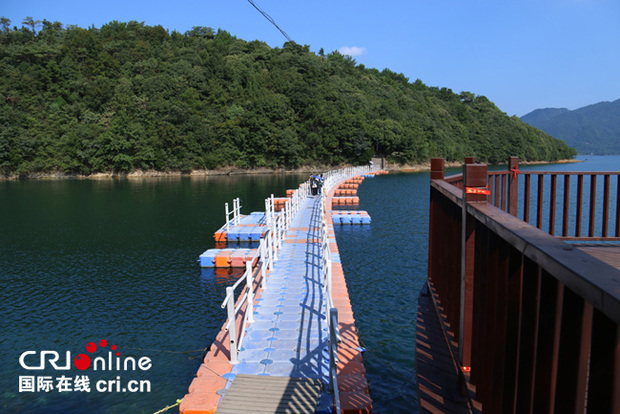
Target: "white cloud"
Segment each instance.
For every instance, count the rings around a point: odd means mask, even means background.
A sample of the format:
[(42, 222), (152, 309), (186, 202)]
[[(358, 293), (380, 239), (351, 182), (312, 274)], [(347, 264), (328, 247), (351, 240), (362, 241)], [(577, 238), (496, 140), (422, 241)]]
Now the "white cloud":
[(366, 49), (362, 47), (352, 46), (351, 47), (347, 46), (343, 46), (337, 51), (343, 55), (347, 55), (351, 57), (361, 56), (364, 52), (365, 54)]

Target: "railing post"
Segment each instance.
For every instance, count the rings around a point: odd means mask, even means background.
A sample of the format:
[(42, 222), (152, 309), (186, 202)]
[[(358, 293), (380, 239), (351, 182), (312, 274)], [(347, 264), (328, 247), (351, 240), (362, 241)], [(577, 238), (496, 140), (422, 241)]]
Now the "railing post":
[(246, 311), (248, 315), (247, 320), (248, 323), (254, 323), (253, 310), (253, 302), (254, 298), (253, 287), (253, 270), (251, 262), (247, 260), (246, 265), (246, 272), (247, 300), (247, 304)]
[[(338, 349), (338, 340), (336, 332), (336, 329), (329, 329), (330, 338), (329, 343), (330, 364), (329, 362), (330, 369), (330, 378), (329, 387), (331, 392), (334, 397), (334, 411), (337, 413), (341, 413), (341, 406), (337, 378), (337, 365), (339, 362), (337, 357)], [(337, 308), (330, 308), (328, 317), (333, 327), (338, 325), (338, 312)]]
[(266, 246), (266, 238), (261, 238), (260, 241), (261, 273), (261, 287), (264, 291), (266, 287), (266, 271), (268, 264), (268, 259), (266, 255), (267, 250), (265, 244)]
[(226, 288), (227, 296), (229, 299), (227, 305), (227, 311), (228, 315), (229, 327), (228, 334), (229, 332), (230, 356), (230, 364), (236, 364), (240, 361), (238, 360), (237, 343), (236, 320), (235, 313), (234, 288), (230, 286)]
[(226, 219), (226, 232), (228, 233), (230, 229), (229, 222), (229, 208), (228, 203), (225, 203)]
[(464, 164), (474, 164), (475, 162), (475, 157), (464, 157)]
[[(475, 240), (475, 219), (467, 213), (467, 203), (476, 202), (486, 202), (488, 196), (482, 192), (486, 191), (487, 181), (487, 166), (483, 164), (465, 164), (463, 168), (463, 194), (461, 248), (461, 277), (460, 300), (459, 341), (459, 357), (462, 367), (471, 367), (472, 326), (473, 308), (474, 268)], [(480, 191), (469, 192), (473, 189)]]
[[(241, 199), (237, 198), (233, 201), (234, 208), (233, 206), (233, 212), (234, 222), (236, 226), (239, 222), (240, 218), (240, 200)], [(235, 205), (236, 203), (236, 207)]]
[(274, 195), (272, 194), (271, 193), (270, 200), (271, 198), (270, 203), (270, 212), (272, 219), (275, 219), (275, 206)]
[(277, 247), (278, 249), (282, 249), (282, 243), (284, 236), (284, 226), (285, 224), (282, 216), (280, 216), (280, 221), (277, 232), (278, 234), (278, 239)]
[[(438, 208), (434, 195), (433, 190), (431, 186), (430, 197), (429, 220), (429, 233), (428, 256), (428, 277), (433, 280), (436, 280), (434, 270), (435, 257), (438, 253), (435, 249), (435, 244), (442, 242), (439, 240), (435, 240), (441, 238), (438, 234), (438, 228), (435, 224), (435, 220), (434, 218), (437, 213), (434, 211)], [(431, 171), (430, 176), (431, 180), (443, 180), (445, 176), (445, 160), (442, 158), (431, 158)]]
[(278, 240), (277, 242), (278, 235), (277, 224), (277, 220), (274, 219), (272, 222), (272, 262), (274, 262), (278, 260), (277, 250), (278, 248)]
[(469, 202), (487, 202), (487, 194), (482, 190), (486, 190), (487, 184), (487, 166), (484, 164), (465, 164), (463, 167), (463, 180), (464, 184), (463, 193), (463, 199)]
[(508, 169), (510, 173), (509, 177), (508, 194), (508, 213), (516, 217), (518, 209), (518, 176), (519, 172), (518, 167), (518, 162), (519, 158), (514, 156), (509, 158), (508, 165)]
[(270, 271), (273, 270), (273, 261), (274, 263), (273, 257), (274, 253), (273, 249), (273, 233), (271, 229), (269, 229), (267, 237), (267, 249), (269, 252), (269, 257), (268, 268)]
[(291, 202), (290, 201), (286, 201), (285, 206), (287, 213), (286, 218), (287, 216), (286, 222), (286, 226), (285, 230), (287, 230), (290, 226), (291, 221), (292, 223), (292, 217), (293, 213), (292, 211)]
[(431, 179), (438, 179), (442, 180), (444, 179), (445, 167), (445, 160), (442, 158), (431, 158)]

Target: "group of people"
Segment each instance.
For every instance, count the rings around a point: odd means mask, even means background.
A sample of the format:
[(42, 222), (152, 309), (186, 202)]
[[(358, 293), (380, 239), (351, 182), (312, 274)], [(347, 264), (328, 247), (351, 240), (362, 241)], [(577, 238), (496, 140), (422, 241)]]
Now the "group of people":
[(324, 180), (322, 174), (318, 175), (320, 176), (314, 175), (310, 176), (310, 183), (311, 193), (312, 195), (316, 195), (321, 194), (321, 189), (324, 183)]

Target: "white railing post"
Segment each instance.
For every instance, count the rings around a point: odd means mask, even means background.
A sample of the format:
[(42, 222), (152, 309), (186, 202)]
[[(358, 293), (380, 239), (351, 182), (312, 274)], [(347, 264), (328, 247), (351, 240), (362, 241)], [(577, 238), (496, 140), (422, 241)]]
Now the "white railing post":
[(265, 199), (265, 222), (268, 229), (270, 225), (271, 223), (270, 210), (269, 201), (270, 203), (270, 198), (266, 198), (268, 199)]
[(240, 221), (240, 211), (241, 209), (240, 200), (241, 199), (237, 198), (237, 225)]
[(228, 234), (230, 228), (229, 221), (229, 207), (228, 203), (225, 203), (226, 219), (226, 230)]
[(233, 200), (233, 217), (234, 223), (236, 226), (239, 222), (240, 204), (240, 200), (241, 199), (237, 198)]
[(270, 213), (273, 219), (274, 217), (275, 219), (275, 205), (274, 196), (275, 195), (271, 194), (270, 199), (271, 199), (270, 203), (270, 209), (271, 207)]
[(330, 258), (327, 258), (326, 263), (326, 276), (327, 282), (326, 282), (328, 290), (328, 295), (332, 300), (333, 302), (332, 291), (332, 262)]
[(267, 247), (269, 259), (268, 263), (268, 267), (270, 271), (273, 270), (273, 237), (272, 235), (273, 233), (271, 229), (268, 230), (267, 241)]
[(228, 316), (228, 328), (230, 348), (230, 363), (235, 364), (239, 362), (238, 358), (237, 343), (236, 320), (234, 298), (234, 288), (230, 286), (226, 288), (228, 300), (227, 306)]
[(273, 260), (274, 262), (278, 260), (278, 248), (279, 250), (278, 241), (278, 236), (277, 219), (274, 219), (272, 223), (272, 228), (273, 236), (272, 234), (273, 256)]
[(287, 231), (290, 226), (292, 221), (293, 211), (292, 213), (291, 203), (288, 199), (285, 204), (285, 207), (288, 213), (287, 212), (286, 229)]
[(247, 323), (254, 323), (253, 310), (253, 302), (254, 298), (253, 285), (253, 270), (252, 265), (249, 260), (246, 263), (246, 272), (247, 278), (246, 276), (247, 296), (247, 306), (246, 311), (247, 315)]
[[(341, 405), (337, 380), (337, 365), (339, 361), (337, 356), (338, 352), (338, 341), (337, 334), (335, 329), (330, 329), (329, 332), (329, 362), (329, 391), (334, 397), (334, 410), (337, 414), (341, 412)], [(330, 320), (330, 325), (337, 325), (338, 319), (338, 312), (337, 308), (330, 308), (328, 311), (327, 319)]]
[(280, 216), (279, 219), (279, 226), (277, 226), (278, 239), (278, 249), (281, 250), (282, 248), (282, 243), (284, 236), (284, 225), (283, 221), (284, 221), (282, 216)]
[(266, 271), (268, 263), (268, 259), (266, 256), (267, 249), (265, 247), (266, 242), (266, 238), (261, 238), (260, 241), (261, 274), (261, 287), (264, 291), (266, 287)]

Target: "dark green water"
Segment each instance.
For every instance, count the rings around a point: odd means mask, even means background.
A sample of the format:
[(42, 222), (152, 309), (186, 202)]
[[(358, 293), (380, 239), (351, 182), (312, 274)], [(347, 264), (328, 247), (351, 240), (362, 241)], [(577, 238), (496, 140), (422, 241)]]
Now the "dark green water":
[[(0, 300), (2, 337), (0, 351), (0, 413), (151, 413), (173, 403), (184, 395), (198, 367), (202, 352), (179, 353), (203, 349), (210, 344), (223, 322), (225, 313), (219, 308), (226, 287), (233, 280), (225, 273), (201, 272), (197, 262), (199, 254), (214, 245), (213, 234), (224, 222), (224, 203), (238, 196), (242, 199), (243, 212), (264, 210), (264, 199), (271, 193), (283, 197), (287, 188), (295, 188), (307, 175), (235, 177), (84, 181), (34, 181), (0, 182), (0, 278), (2, 285)], [(76, 376), (80, 371), (27, 371), (18, 364), (23, 351), (55, 350), (63, 356), (68, 349), (74, 356), (85, 351), (85, 345), (103, 339), (118, 346), (122, 356), (150, 356), (153, 368), (143, 373), (122, 373), (122, 379), (148, 379), (151, 383), (151, 393), (97, 392), (91, 383), (91, 392), (19, 392), (19, 376)], [(103, 379), (115, 379), (115, 372), (100, 374)]]
[[(243, 213), (264, 210), (264, 199), (270, 194), (283, 197), (287, 188), (295, 188), (307, 175), (229, 177), (84, 181), (34, 181), (0, 182), (0, 278), (1, 284), (0, 413), (152, 413), (182, 398), (196, 372), (203, 349), (209, 345), (225, 319), (220, 306), (226, 288), (235, 278), (227, 272), (201, 271), (196, 261), (200, 253), (213, 246), (213, 234), (224, 222), (224, 203), (240, 196)], [(415, 374), (415, 318), (418, 294), (426, 277), (429, 174), (392, 174), (365, 180), (359, 191), (362, 208), (371, 214), (373, 225), (336, 227), (336, 234), (361, 342), (369, 349), (364, 359), (376, 413), (417, 413)], [(86, 343), (103, 339), (118, 346), (122, 356), (150, 357), (153, 367), (146, 372), (86, 372), (91, 378), (91, 392), (19, 392), (19, 376), (75, 376), (83, 373), (74, 368), (68, 371), (27, 371), (18, 364), (23, 351), (56, 350), (63, 355), (68, 349), (74, 356), (85, 351)], [(147, 379), (151, 384), (151, 393), (98, 392), (93, 383), (100, 379), (114, 379), (118, 374), (124, 380)], [(580, 170), (618, 170), (620, 157), (589, 157), (586, 163), (528, 167), (533, 169)]]
[(415, 319), (418, 295), (426, 279), (427, 255), (429, 173), (417, 174), (392, 174), (366, 179), (359, 189), (360, 209), (368, 211), (372, 219), (371, 226), (336, 226), (336, 235), (356, 322), (362, 344), (369, 350), (364, 358), (375, 413), (417, 413), (417, 388), (415, 378)]

